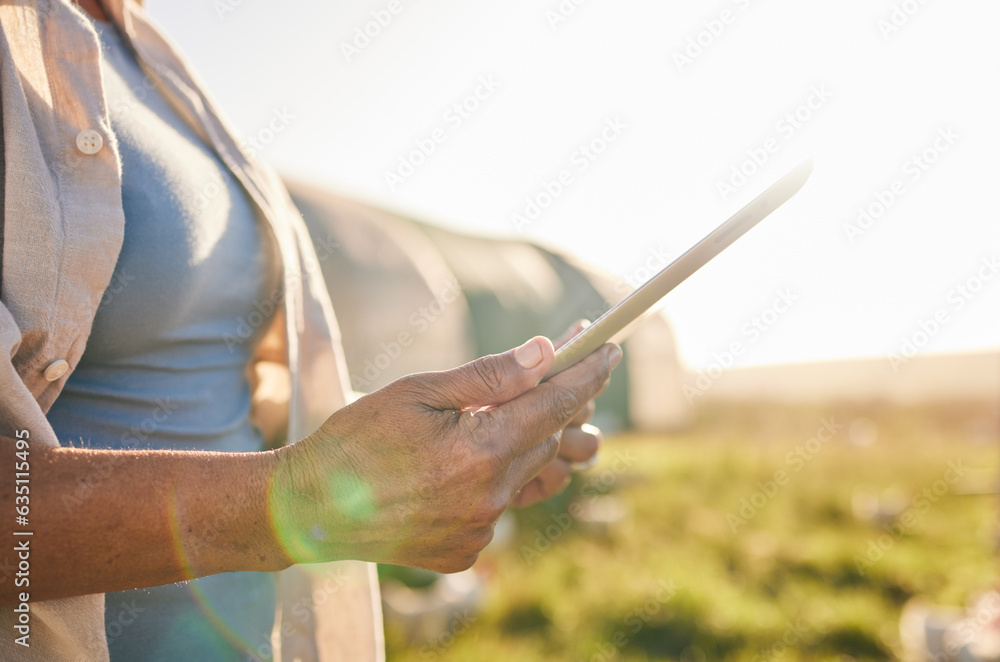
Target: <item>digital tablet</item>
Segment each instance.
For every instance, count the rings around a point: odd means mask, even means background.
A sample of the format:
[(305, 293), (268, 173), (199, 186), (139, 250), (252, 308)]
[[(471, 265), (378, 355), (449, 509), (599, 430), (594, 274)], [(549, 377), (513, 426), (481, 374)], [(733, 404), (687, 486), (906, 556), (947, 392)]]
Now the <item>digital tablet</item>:
[(669, 292), (798, 192), (812, 172), (812, 161), (808, 160), (799, 165), (724, 222), (708, 235), (605, 313), (597, 320), (556, 351), (554, 364), (546, 376), (546, 380), (570, 367), (610, 340), (620, 341), (625, 337), (623, 332)]

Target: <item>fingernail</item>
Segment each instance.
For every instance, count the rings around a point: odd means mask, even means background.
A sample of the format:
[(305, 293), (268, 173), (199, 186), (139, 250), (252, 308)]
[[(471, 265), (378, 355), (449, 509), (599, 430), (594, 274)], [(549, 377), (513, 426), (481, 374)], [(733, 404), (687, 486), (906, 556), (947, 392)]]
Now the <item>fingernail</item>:
[(537, 341), (533, 338), (521, 346), (514, 351), (514, 358), (521, 367), (525, 369), (531, 369), (538, 365), (542, 359), (542, 351)]
[(620, 362), (622, 358), (622, 351), (617, 345), (613, 345), (609, 355), (609, 361), (611, 369), (614, 369)]
[(595, 453), (589, 460), (582, 462), (576, 462), (570, 463), (570, 470), (576, 472), (585, 470), (591, 468), (597, 464), (599, 460), (599, 453)]

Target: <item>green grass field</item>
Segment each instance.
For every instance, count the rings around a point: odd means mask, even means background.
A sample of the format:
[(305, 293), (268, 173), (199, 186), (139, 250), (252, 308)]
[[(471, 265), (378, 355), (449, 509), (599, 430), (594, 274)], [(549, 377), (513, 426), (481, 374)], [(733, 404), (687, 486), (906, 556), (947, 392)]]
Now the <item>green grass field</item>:
[[(922, 595), (936, 603), (960, 605), (975, 591), (993, 586), (998, 576), (994, 550), (997, 527), (995, 488), (998, 476), (996, 411), (981, 405), (884, 409), (718, 406), (702, 409), (689, 430), (669, 435), (621, 435), (606, 441), (600, 465), (578, 476), (567, 492), (552, 502), (516, 513), (518, 532), (504, 549), (490, 549), (476, 566), (488, 582), (487, 600), (474, 621), (431, 642), (407, 644), (393, 627), (387, 629), (389, 662), (433, 659), (484, 662), (500, 661), (723, 660), (887, 660), (899, 655), (898, 622), (901, 607), (911, 596)], [(625, 508), (625, 518), (608, 526), (595, 523), (587, 513), (613, 504), (616, 497)], [(877, 503), (897, 516), (877, 521), (856, 515)]]

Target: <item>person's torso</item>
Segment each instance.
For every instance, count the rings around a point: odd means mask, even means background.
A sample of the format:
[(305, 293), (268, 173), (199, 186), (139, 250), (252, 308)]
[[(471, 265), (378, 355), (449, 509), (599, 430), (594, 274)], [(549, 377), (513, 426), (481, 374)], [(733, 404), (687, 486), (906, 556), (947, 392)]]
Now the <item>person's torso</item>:
[[(124, 241), (113, 277), (98, 310), (84, 354), (47, 416), (62, 444), (100, 448), (253, 451), (262, 449), (262, 438), (250, 421), (251, 393), (245, 371), (256, 344), (280, 304), (280, 259), (246, 194), (217, 157), (164, 99), (111, 25), (100, 25), (105, 93), (122, 161), (122, 198), (126, 221)], [(112, 660), (225, 660), (266, 659), (275, 615), (274, 577), (258, 573), (226, 573), (189, 582), (106, 595), (105, 626)]]
[(63, 443), (102, 448), (155, 448), (239, 451), (260, 450), (260, 438), (249, 419), (250, 393), (245, 371), (258, 337), (267, 329), (279, 298), (279, 259), (248, 198), (220, 161), (168, 105), (110, 24), (100, 28), (105, 59), (102, 69), (110, 113), (122, 160), (122, 197), (126, 220), (125, 238), (113, 276), (97, 312), (84, 355), (48, 414)]

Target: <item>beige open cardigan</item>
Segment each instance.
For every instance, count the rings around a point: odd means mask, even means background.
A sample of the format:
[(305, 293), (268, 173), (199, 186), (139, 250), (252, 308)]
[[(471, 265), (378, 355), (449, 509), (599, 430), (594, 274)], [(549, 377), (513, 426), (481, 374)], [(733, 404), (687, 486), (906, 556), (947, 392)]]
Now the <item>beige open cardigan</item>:
[[(123, 238), (120, 161), (103, 94), (97, 36), (90, 22), (67, 0), (1, 0), (0, 7), (0, 103), (3, 126), (2, 300), (0, 313), (0, 435), (14, 437), (15, 430), (29, 430), (32, 443), (60, 444), (44, 416), (83, 353), (97, 307), (111, 278)], [(272, 329), (284, 338), (291, 388), (287, 439), (298, 440), (317, 428), (328, 415), (346, 403), (348, 384), (335, 319), (308, 235), (281, 182), (272, 171), (243, 153), (188, 66), (134, 1), (104, 0), (106, 9), (154, 81), (220, 157), (260, 209), (280, 251), (284, 270), (284, 328)], [(254, 651), (261, 659), (366, 661), (383, 659), (380, 606), (372, 564), (347, 561), (333, 564), (294, 567), (279, 574), (279, 610), (272, 650)], [(108, 660), (101, 594), (31, 603), (30, 649), (14, 643), (16, 615), (11, 607), (0, 609), (0, 658), (24, 660)], [(98, 132), (104, 145), (93, 154), (77, 146), (77, 138), (82, 131)], [(45, 369), (56, 361), (67, 361), (70, 371), (49, 381)], [(12, 552), (0, 552), (0, 562)]]

